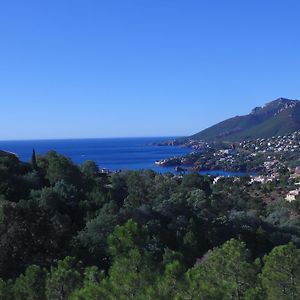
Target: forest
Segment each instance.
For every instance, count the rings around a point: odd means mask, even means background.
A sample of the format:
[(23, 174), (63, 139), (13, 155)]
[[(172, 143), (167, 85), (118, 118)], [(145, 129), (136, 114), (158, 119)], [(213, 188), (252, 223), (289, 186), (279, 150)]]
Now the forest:
[(300, 199), (288, 203), (283, 196), (295, 182), (289, 177), (288, 170), (282, 170), (279, 180), (265, 184), (251, 183), (249, 177), (215, 179), (193, 173), (180, 176), (169, 173), (161, 174), (149, 170), (102, 174), (95, 162), (89, 161), (77, 166), (69, 159), (50, 150), (46, 155), (36, 156), (34, 152), (30, 162), (21, 162), (15, 157), (0, 157), (0, 300), (46, 300), (129, 299), (253, 299), (300, 299)]

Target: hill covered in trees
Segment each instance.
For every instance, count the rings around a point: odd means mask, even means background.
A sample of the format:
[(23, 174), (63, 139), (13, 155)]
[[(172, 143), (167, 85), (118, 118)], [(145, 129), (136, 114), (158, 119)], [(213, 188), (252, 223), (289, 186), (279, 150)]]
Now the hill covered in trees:
[(50, 150), (45, 156), (33, 157), (32, 162), (24, 163), (13, 157), (0, 157), (0, 300), (21, 299), (69, 299), (73, 300), (104, 299), (300, 299), (300, 218), (300, 201), (286, 202), (283, 196), (294, 183), (285, 169), (278, 181), (264, 184), (256, 183), (250, 185), (248, 177), (219, 179), (216, 183), (213, 178), (192, 174), (177, 176), (170, 174), (158, 174), (149, 170), (124, 172), (110, 175), (100, 174), (94, 162), (88, 161), (79, 166), (75, 165), (67, 158)]
[(262, 107), (255, 107), (250, 114), (231, 118), (221, 122), (198, 133), (188, 137), (193, 140), (214, 141), (238, 141), (261, 138), (269, 138), (273, 136), (286, 135), (300, 130), (300, 101), (283, 98), (278, 99), (268, 103)]

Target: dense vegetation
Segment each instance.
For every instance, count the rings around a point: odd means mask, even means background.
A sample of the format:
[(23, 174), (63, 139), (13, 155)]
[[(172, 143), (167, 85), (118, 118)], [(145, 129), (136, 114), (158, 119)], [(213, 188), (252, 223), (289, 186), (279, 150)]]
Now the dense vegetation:
[(300, 299), (300, 218), (300, 201), (286, 202), (282, 196), (288, 184), (292, 184), (285, 172), (277, 183), (250, 185), (247, 177), (238, 180), (233, 178), (221, 179), (213, 185), (212, 178), (189, 174), (182, 177), (169, 174), (160, 175), (151, 171), (130, 171), (110, 175), (100, 174), (95, 163), (88, 161), (79, 166), (74, 165), (70, 160), (52, 151), (43, 156), (36, 158), (34, 153), (31, 163), (23, 163), (12, 157), (0, 159), (0, 278), (0, 299), (56, 299), (84, 300), (89, 299)]

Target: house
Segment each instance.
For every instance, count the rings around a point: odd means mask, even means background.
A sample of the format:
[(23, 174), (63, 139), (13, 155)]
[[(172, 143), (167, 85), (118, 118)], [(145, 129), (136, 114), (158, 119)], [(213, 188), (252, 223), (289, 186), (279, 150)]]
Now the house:
[(225, 155), (232, 155), (236, 154), (236, 150), (234, 149), (223, 149), (225, 150), (220, 150), (220, 154)]
[(289, 191), (285, 198), (285, 200), (290, 202), (296, 200), (296, 197), (299, 195), (300, 191), (298, 188), (297, 190), (295, 190)]
[(214, 178), (213, 182), (214, 186), (221, 178), (224, 178), (224, 176), (219, 176)]
[(300, 175), (300, 166), (297, 166), (295, 169), (295, 173), (296, 175)]

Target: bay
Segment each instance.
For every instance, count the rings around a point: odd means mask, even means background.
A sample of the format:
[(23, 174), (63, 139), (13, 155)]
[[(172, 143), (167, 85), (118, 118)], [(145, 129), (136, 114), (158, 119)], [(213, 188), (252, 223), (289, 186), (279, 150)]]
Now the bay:
[(155, 161), (171, 157), (184, 155), (190, 152), (190, 149), (173, 146), (157, 146), (153, 144), (161, 142), (175, 138), (173, 137), (144, 137), (140, 138), (111, 138), (89, 139), (39, 140), (9, 141), (0, 141), (0, 149), (10, 151), (16, 153), (21, 161), (30, 161), (33, 147), (38, 155), (45, 154), (48, 150), (53, 150), (70, 158), (74, 163), (79, 164), (87, 160), (92, 160), (96, 162), (100, 168), (105, 168), (109, 170), (131, 170), (150, 169), (160, 172), (174, 171), (173, 167), (163, 168), (155, 165)]

